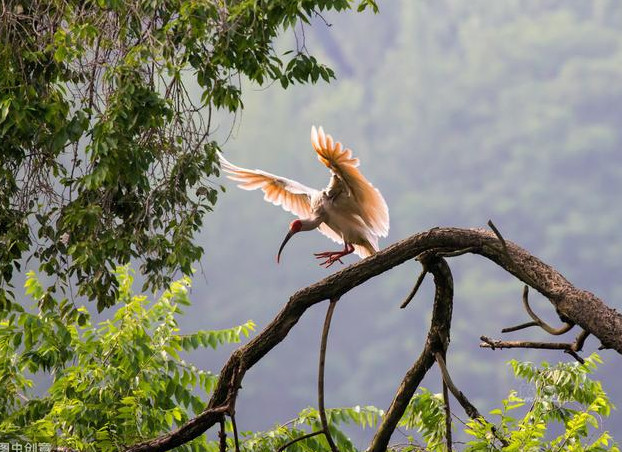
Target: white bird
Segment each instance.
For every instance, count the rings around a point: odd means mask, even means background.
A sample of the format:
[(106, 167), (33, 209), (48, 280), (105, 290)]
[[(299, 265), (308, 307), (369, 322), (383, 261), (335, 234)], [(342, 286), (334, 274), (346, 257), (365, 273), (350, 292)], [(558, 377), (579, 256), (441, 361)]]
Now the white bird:
[(338, 261), (342, 263), (341, 258), (353, 252), (364, 258), (378, 251), (378, 238), (387, 236), (389, 228), (389, 217), (387, 204), (381, 194), (358, 170), (359, 160), (352, 157), (352, 152), (323, 131), (321, 126), (318, 131), (313, 125), (311, 132), (311, 141), (320, 161), (329, 168), (332, 174), (328, 186), (320, 191), (306, 186), (296, 181), (258, 170), (244, 169), (229, 162), (219, 153), (221, 168), (228, 173), (230, 179), (240, 182), (239, 187), (246, 190), (262, 189), (265, 195), (264, 199), (300, 217), (290, 223), (289, 230), (280, 247), (277, 256), (279, 263), (282, 250), (291, 237), (298, 232), (316, 229), (336, 242), (344, 244), (344, 250), (315, 253), (316, 258), (325, 260), (319, 264), (328, 267)]

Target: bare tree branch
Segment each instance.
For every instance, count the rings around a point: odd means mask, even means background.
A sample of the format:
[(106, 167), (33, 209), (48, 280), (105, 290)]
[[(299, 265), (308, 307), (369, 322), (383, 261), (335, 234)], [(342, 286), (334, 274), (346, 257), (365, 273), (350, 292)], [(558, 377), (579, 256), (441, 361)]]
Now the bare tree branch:
[(240, 452), (239, 441), (237, 426), (234, 413), (230, 413), (230, 417), (231, 419), (234, 437), (234, 442), (235, 452)]
[[(499, 247), (500, 236), (483, 229), (434, 228), (396, 243), (365, 259), (330, 275), (317, 283), (296, 292), (269, 325), (251, 341), (234, 352), (221, 371), (219, 381), (205, 411), (176, 430), (156, 438), (132, 446), (126, 449), (133, 452), (170, 450), (198, 436), (217, 423), (228, 409), (229, 400), (234, 400), (245, 373), (279, 343), (284, 339), (308, 308), (323, 301), (338, 298), (369, 279), (427, 251), (438, 249), (449, 251), (470, 249), (473, 253), (487, 258), (539, 292), (551, 302), (559, 315), (598, 338), (604, 347), (613, 349), (622, 355), (622, 315), (614, 309), (607, 306), (592, 293), (576, 288), (554, 269), (515, 244), (504, 239)], [(419, 359), (407, 374), (408, 378), (416, 387), (434, 361), (429, 343), (431, 335)], [(388, 441), (393, 430), (381, 427)]]
[(539, 349), (562, 350), (572, 350), (572, 343), (560, 343), (533, 341), (508, 341), (496, 340), (489, 338), (486, 336), (482, 336), (479, 338), (483, 341), (479, 346), (483, 348), (499, 349), (510, 348), (528, 348)]
[[(485, 420), (484, 418), (477, 409), (468, 399), (456, 386), (453, 382), (447, 369), (445, 361), (442, 354), (439, 352), (435, 352), (435, 358), (443, 379), (444, 388), (448, 387), (451, 392), (461, 405), (468, 416), (472, 419), (480, 421)], [(495, 437), (503, 446), (507, 446), (509, 444), (506, 439), (499, 435), (494, 426), (492, 427), (492, 432)]]
[(483, 342), (479, 346), (483, 348), (490, 348), (493, 350), (507, 348), (524, 348), (539, 349), (562, 350), (572, 356), (578, 361), (583, 364), (584, 360), (577, 352), (575, 343), (567, 343), (528, 341), (504, 341), (491, 339), (485, 336), (481, 336), (480, 338)]
[(227, 448), (226, 434), (225, 429), (225, 422), (224, 418), (222, 418), (219, 423), (220, 425), (220, 429), (218, 434), (219, 438), (219, 452), (226, 452)]
[(500, 331), (503, 333), (513, 332), (535, 326), (538, 326), (538, 323), (534, 321), (530, 321), (530, 322), (523, 323), (518, 325), (504, 328)]
[(319, 430), (317, 431), (311, 432), (296, 438), (295, 438), (288, 442), (283, 445), (276, 450), (276, 452), (281, 452), (285, 450), (290, 446), (296, 443), (297, 442), (310, 438), (317, 435), (323, 434), (324, 432), (323, 430)]
[(329, 331), (333, 313), (338, 300), (337, 298), (331, 298), (327, 311), (323, 328), (321, 342), (318, 375), (318, 409), (323, 432), (332, 452), (339, 452), (333, 440), (329, 430), (326, 414), (324, 400), (324, 382), (325, 358)]
[(482, 416), (481, 415), (474, 405), (473, 406), (466, 397), (455, 385), (452, 380), (446, 367), (445, 361), (439, 351), (435, 353), (435, 358), (442, 375), (443, 381), (464, 409), (467, 415), (472, 419), (476, 419)]
[(451, 409), (449, 399), (449, 392), (448, 387), (446, 383), (443, 378), (442, 391), (445, 410), (445, 435), (447, 451), (451, 452), (453, 443), (452, 435), (451, 418)]
[(453, 281), (449, 267), (444, 259), (431, 255), (424, 264), (433, 275), (436, 288), (431, 324), (424, 348), (419, 357), (405, 375), (392, 402), (366, 452), (381, 452), (386, 451), (392, 434), (397, 426), (422, 379), (435, 362), (435, 351), (445, 352), (450, 340), (449, 335), (452, 311), (453, 289)]
[(487, 223), (488, 225), (494, 233), (501, 243), (503, 248), (504, 252), (509, 255), (507, 245), (505, 240), (500, 232), (491, 220), (490, 219)]
[(421, 272), (417, 279), (415, 284), (413, 288), (402, 304), (400, 306), (401, 309), (403, 309), (407, 307), (407, 306), (414, 297), (418, 291), (425, 277), (428, 272), (426, 268), (424, 267), (423, 267)]
[(559, 328), (555, 328), (549, 325), (537, 316), (530, 306), (528, 300), (529, 286), (525, 284), (523, 292), (523, 305), (525, 309), (529, 315), (536, 324), (547, 332), (552, 335), (561, 335), (567, 332), (572, 329), (574, 325), (570, 323), (566, 323)]

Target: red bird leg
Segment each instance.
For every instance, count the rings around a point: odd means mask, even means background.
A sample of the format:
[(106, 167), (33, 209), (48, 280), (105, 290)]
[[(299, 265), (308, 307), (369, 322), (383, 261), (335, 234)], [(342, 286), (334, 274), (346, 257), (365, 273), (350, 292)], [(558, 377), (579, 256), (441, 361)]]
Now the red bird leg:
[(319, 264), (327, 268), (329, 267), (338, 261), (342, 264), (341, 257), (345, 256), (354, 252), (354, 247), (351, 243), (346, 243), (342, 251), (330, 251), (318, 253), (314, 253), (314, 256), (318, 259), (327, 259)]

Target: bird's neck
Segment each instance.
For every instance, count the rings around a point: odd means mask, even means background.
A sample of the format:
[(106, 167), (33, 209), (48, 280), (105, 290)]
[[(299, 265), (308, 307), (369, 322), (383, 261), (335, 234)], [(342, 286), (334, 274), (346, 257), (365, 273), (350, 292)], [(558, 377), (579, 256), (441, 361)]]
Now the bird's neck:
[(318, 227), (322, 222), (322, 218), (319, 216), (314, 216), (314, 217), (307, 219), (301, 219), (301, 222), (302, 226), (300, 230), (301, 231), (309, 231), (314, 229)]

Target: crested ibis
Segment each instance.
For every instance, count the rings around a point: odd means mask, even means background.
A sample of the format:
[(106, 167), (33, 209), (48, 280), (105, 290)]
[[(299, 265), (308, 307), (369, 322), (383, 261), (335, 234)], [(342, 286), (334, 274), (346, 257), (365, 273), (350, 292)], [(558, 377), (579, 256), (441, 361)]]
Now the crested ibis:
[(315, 253), (316, 258), (324, 260), (319, 264), (328, 268), (336, 262), (343, 263), (340, 258), (353, 252), (364, 258), (378, 251), (378, 238), (387, 236), (389, 228), (389, 217), (387, 205), (382, 195), (358, 170), (359, 160), (352, 157), (352, 151), (336, 141), (320, 127), (316, 129), (313, 125), (311, 132), (311, 142), (319, 160), (332, 172), (328, 187), (320, 191), (306, 186), (298, 182), (260, 170), (251, 170), (239, 167), (229, 162), (219, 153), (220, 167), (227, 173), (229, 178), (240, 183), (239, 187), (246, 190), (262, 189), (265, 200), (277, 205), (299, 217), (291, 222), (287, 233), (278, 251), (277, 258), (278, 263), (285, 245), (295, 233), (316, 229), (334, 241), (344, 245), (343, 250)]

